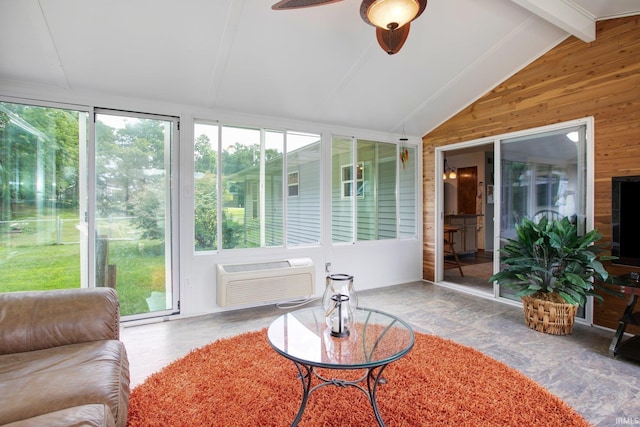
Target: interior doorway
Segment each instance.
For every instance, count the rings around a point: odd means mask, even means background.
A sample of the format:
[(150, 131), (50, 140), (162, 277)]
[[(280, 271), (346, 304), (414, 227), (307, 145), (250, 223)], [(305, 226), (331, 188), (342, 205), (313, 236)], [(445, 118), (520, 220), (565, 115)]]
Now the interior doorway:
[(442, 210), (441, 215), (442, 220), (444, 249), (439, 256), (441, 261), (437, 270), (436, 279), (450, 286), (460, 288), (468, 292), (494, 296), (493, 284), (487, 280), (493, 274), (494, 258), (493, 243), (494, 231), (493, 198), (487, 198), (488, 192), (493, 193), (494, 173), (494, 144), (492, 142), (460, 148), (443, 148), (441, 161), (443, 165), (440, 193)]

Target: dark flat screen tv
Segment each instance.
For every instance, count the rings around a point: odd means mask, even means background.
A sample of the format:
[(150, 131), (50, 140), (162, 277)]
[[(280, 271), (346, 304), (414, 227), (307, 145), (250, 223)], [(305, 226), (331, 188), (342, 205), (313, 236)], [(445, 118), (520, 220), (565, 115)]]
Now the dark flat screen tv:
[(611, 261), (616, 264), (634, 266), (640, 266), (640, 211), (637, 206), (640, 198), (640, 176), (612, 177), (612, 255), (618, 257), (618, 259)]

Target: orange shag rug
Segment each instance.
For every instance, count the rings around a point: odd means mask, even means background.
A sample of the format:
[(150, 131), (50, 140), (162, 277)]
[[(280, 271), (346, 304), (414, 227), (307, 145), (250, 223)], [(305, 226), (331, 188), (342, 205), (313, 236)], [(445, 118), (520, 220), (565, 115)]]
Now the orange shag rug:
[[(587, 422), (564, 402), (519, 372), (475, 350), (435, 336), (417, 333), (414, 348), (403, 358), (388, 365), (383, 376), (389, 381), (378, 388), (377, 401), (381, 415), (387, 427), (444, 426), (589, 426)], [(293, 363), (276, 353), (270, 346), (264, 329), (217, 341), (194, 351), (151, 376), (131, 392), (128, 426), (132, 427), (145, 426), (209, 426), (240, 427), (289, 426), (297, 413), (301, 401), (302, 387)], [(327, 386), (312, 392), (299, 426), (348, 426), (369, 427), (377, 425), (371, 406), (364, 393), (352, 387)], [(335, 376), (345, 378), (345, 370)]]

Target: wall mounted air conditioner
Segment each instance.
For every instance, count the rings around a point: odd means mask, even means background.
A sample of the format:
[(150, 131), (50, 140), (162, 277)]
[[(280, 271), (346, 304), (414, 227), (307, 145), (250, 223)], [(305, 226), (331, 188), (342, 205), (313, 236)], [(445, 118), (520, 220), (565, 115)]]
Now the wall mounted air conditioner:
[(217, 279), (216, 304), (223, 307), (231, 306), (256, 304), (308, 297), (315, 293), (315, 268), (311, 258), (296, 258), (287, 260), (238, 264), (217, 264)]

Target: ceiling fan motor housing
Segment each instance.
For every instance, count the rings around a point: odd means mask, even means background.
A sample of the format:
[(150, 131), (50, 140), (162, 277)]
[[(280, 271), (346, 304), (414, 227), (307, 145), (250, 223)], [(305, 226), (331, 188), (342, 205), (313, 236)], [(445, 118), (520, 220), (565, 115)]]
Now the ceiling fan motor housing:
[[(376, 37), (379, 44), (390, 56), (397, 53), (404, 44), (408, 36), (411, 22), (423, 13), (427, 4), (427, 0), (363, 0), (360, 9), (361, 18), (368, 24), (376, 27)], [(298, 9), (335, 3), (343, 0), (282, 0), (272, 5), (272, 10), (279, 10)]]

